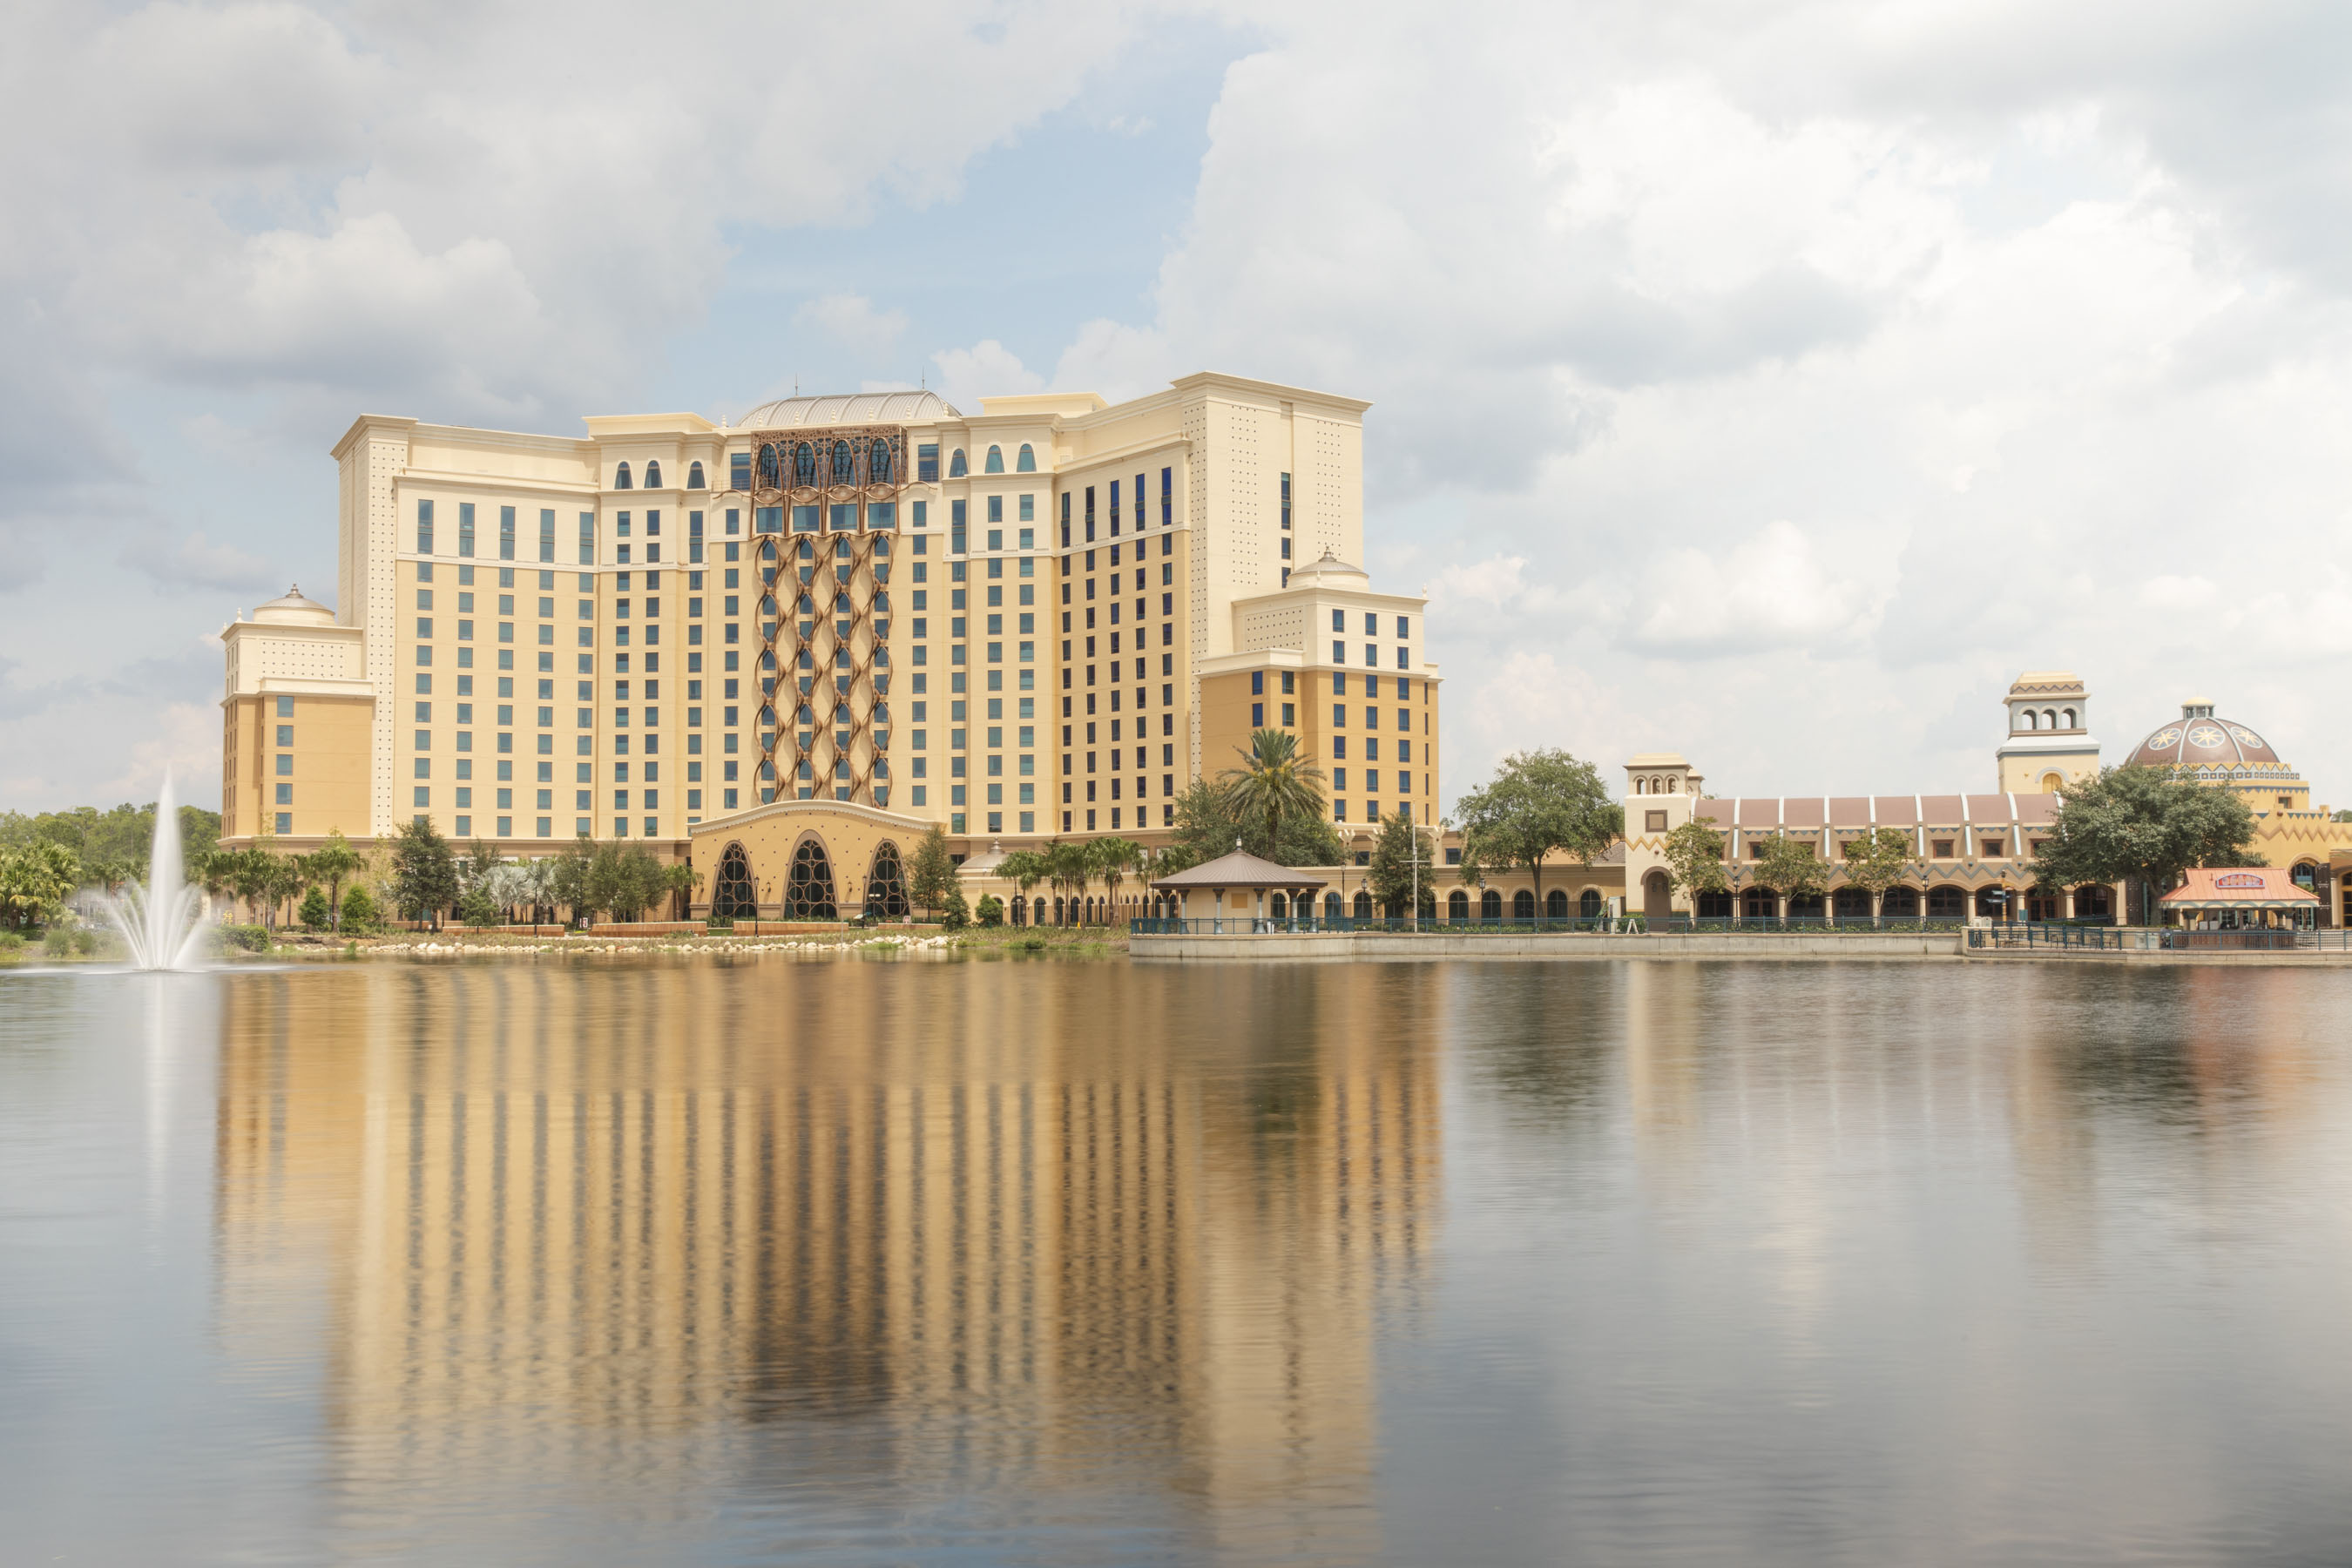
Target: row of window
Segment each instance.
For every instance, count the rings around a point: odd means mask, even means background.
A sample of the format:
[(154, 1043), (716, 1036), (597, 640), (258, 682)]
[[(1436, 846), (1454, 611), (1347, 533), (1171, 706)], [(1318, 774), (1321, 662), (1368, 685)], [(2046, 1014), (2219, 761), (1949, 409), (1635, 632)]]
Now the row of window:
[[(643, 488), (650, 490), (663, 489), (660, 465), (658, 459), (649, 459), (645, 463)], [(692, 491), (707, 489), (703, 464), (698, 460), (689, 463), (685, 489)], [(622, 460), (617, 466), (613, 488), (625, 490), (634, 488), (630, 463)]]

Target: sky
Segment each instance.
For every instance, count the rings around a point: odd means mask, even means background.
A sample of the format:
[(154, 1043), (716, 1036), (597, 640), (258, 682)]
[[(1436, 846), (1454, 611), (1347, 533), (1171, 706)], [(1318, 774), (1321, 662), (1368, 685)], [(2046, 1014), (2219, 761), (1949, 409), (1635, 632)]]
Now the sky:
[(1116, 401), (1206, 368), (1365, 397), (1365, 532), (1376, 587), (1430, 595), (1428, 647), (1445, 674), (1444, 794), (1458, 796), (1512, 751), (1554, 745), (1616, 771), (1636, 751), (1680, 751), (1721, 795), (1990, 790), (2007, 684), (2022, 669), (2074, 669), (2110, 763), (2196, 695), (2264, 734), (2329, 804), (2352, 805), (2352, 731), (2329, 721), (2352, 657), (2352, 9), (2315, 4), (1970, 0), (1602, 0), (1518, 5), (1005, 4), (872, 0), (859, 6), (19, 4), (0, 67), (0, 809), (150, 799), (167, 767), (188, 799), (217, 804), (221, 626), (292, 583), (332, 597), (337, 438), (361, 411), (569, 436), (586, 414), (686, 410), (730, 418), (773, 395), (927, 384), (969, 411), (987, 394), (1090, 390)]

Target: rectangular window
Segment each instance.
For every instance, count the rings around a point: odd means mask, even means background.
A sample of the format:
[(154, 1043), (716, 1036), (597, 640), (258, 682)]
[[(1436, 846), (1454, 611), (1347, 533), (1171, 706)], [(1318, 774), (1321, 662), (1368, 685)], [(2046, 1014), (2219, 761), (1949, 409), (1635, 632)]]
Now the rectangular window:
[(416, 552), (429, 556), (434, 551), (434, 501), (421, 499), (417, 503), (416, 521)]
[(515, 559), (517, 523), (517, 511), (514, 506), (500, 506), (499, 559), (509, 561)]
[(475, 505), (469, 502), (461, 502), (458, 508), (459, 517), (457, 554), (462, 558), (471, 558), (475, 552)]
[(583, 511), (578, 514), (578, 564), (590, 565), (594, 564), (595, 549), (594, 516), (593, 512)]
[(1160, 473), (1160, 492), (1161, 523), (1163, 527), (1172, 524), (1172, 468), (1163, 467)]
[(1981, 854), (1985, 858), (2000, 858), (2004, 855), (2005, 840), (1999, 837), (1981, 837), (1979, 841)]
[(1953, 858), (1954, 840), (1947, 838), (1931, 840), (1931, 858), (1941, 859)]
[(1252, 724), (1254, 728), (1262, 727), (1264, 723), (1264, 704), (1260, 702), (1252, 704)]

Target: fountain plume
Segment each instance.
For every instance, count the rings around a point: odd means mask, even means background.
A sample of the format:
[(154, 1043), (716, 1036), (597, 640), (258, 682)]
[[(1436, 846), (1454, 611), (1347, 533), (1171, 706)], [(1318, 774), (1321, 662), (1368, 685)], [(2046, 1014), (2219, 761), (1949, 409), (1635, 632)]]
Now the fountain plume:
[(202, 970), (205, 933), (201, 921), (201, 889), (186, 883), (176, 800), (171, 777), (167, 771), (158, 798), (148, 878), (144, 887), (128, 886), (121, 893), (97, 892), (94, 899), (100, 914), (125, 941), (132, 968), (142, 971)]

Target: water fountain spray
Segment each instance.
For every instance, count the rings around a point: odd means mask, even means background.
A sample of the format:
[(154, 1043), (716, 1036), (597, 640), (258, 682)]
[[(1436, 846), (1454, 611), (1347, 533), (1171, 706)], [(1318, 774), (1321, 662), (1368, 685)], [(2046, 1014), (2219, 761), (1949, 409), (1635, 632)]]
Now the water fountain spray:
[(94, 902), (104, 920), (125, 940), (132, 968), (143, 971), (193, 971), (204, 968), (205, 932), (201, 921), (201, 889), (186, 883), (176, 802), (171, 778), (167, 771), (158, 798), (148, 879), (144, 887), (128, 886), (120, 893), (97, 892)]

